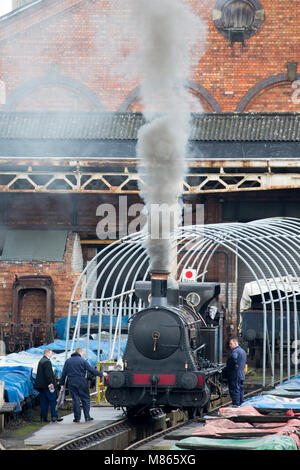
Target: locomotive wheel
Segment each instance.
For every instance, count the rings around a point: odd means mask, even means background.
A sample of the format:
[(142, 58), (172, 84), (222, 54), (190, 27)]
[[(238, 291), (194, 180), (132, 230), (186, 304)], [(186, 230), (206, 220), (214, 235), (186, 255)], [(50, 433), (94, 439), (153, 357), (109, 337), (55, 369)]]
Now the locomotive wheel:
[(106, 393), (106, 397), (108, 401), (112, 404), (119, 407), (120, 403), (124, 403), (124, 401), (126, 398), (126, 394), (124, 390), (120, 389), (115, 389), (107, 388)]
[(132, 407), (127, 407), (126, 410), (126, 414), (128, 419), (136, 418), (136, 417), (149, 414), (149, 409), (144, 407), (134, 406)]
[(202, 417), (203, 415), (203, 409), (198, 407), (189, 407), (187, 410), (188, 414), (188, 418), (191, 419), (195, 419), (197, 417)]
[(261, 352), (260, 348), (256, 348), (255, 350), (254, 357), (255, 362), (255, 366), (258, 370), (261, 366)]

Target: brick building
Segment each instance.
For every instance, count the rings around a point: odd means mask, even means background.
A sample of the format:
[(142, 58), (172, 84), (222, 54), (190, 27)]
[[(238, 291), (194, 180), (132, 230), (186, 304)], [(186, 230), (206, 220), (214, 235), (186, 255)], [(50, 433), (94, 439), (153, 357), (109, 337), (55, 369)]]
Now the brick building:
[[(67, 232), (66, 247), (71, 246), (76, 233), (80, 237), (83, 266), (100, 249), (107, 245), (96, 237), (97, 207), (103, 203), (112, 203), (117, 209), (120, 196), (126, 196), (128, 205), (139, 202), (135, 150), (137, 132), (143, 121), (138, 81), (115, 73), (115, 61), (120, 58), (112, 45), (120, 46), (125, 55), (130, 43), (123, 44), (119, 29), (126, 11), (115, 11), (108, 0), (37, 0), (14, 3), (15, 10), (0, 19), (0, 207), (1, 251), (5, 248), (11, 230), (31, 232), (55, 230)], [(184, 202), (204, 205), (205, 222), (246, 221), (269, 216), (300, 216), (299, 168), (300, 110), (298, 62), (299, 58), (300, 2), (273, 0), (187, 0), (194, 12), (207, 23), (206, 47), (186, 85), (202, 106), (204, 114), (193, 116), (188, 163), (189, 169), (184, 190)], [(49, 275), (53, 280), (55, 305), (52, 320), (67, 315), (69, 296), (77, 277), (67, 249), (61, 261), (25, 259), (21, 252), (18, 259), (1, 261), (1, 284), (0, 323), (11, 323), (13, 308), (13, 276)], [(26, 296), (22, 301), (24, 315), (21, 321), (39, 319), (46, 308), (40, 292), (33, 286), (29, 298), (37, 300), (25, 306)], [(224, 262), (220, 260), (214, 263), (209, 273), (209, 279), (226, 281)], [(237, 270), (232, 261), (227, 282), (237, 283)], [(116, 218), (116, 238), (124, 232), (124, 220)], [(231, 303), (236, 306), (235, 294)]]

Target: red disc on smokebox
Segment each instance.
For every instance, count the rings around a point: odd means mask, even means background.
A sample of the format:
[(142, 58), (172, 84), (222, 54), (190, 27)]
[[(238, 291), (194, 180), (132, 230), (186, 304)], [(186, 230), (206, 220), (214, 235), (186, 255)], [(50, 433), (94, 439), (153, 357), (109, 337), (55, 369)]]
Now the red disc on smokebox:
[(191, 271), (186, 271), (185, 276), (190, 279), (191, 278), (193, 277), (193, 272)]

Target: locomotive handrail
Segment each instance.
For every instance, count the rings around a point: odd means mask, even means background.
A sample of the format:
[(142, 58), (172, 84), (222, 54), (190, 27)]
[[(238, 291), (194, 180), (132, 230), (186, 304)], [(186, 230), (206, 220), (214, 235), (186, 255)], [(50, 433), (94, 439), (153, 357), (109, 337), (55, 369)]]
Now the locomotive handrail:
[(192, 352), (195, 353), (202, 349), (204, 349), (206, 347), (206, 343), (203, 344), (198, 347), (199, 348), (193, 349), (192, 348)]
[(93, 302), (107, 301), (112, 300), (116, 298), (123, 297), (123, 296), (134, 292), (134, 288), (130, 290), (110, 297), (102, 298), (90, 298), (77, 300), (73, 300), (70, 302), (75, 303), (88, 302), (95, 301)]

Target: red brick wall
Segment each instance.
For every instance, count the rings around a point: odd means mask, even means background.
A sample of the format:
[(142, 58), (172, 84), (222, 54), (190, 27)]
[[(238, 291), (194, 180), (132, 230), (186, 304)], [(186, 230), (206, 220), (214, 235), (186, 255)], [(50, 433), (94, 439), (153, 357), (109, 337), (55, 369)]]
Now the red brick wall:
[(27, 289), (21, 292), (20, 309), (20, 319), (21, 323), (47, 322), (46, 313), (46, 291), (38, 289)]
[(60, 111), (64, 112), (69, 111), (95, 111), (95, 107), (74, 91), (65, 89), (57, 86), (45, 86), (24, 97), (14, 108), (17, 111), (24, 111), (28, 110), (37, 111), (41, 111), (45, 110), (45, 105), (48, 111)]
[[(116, 61), (112, 53), (114, 45), (118, 46), (120, 28), (109, 28), (107, 19), (110, 12), (110, 3), (104, 0), (96, 1), (61, 0), (43, 3), (1, 25), (0, 40), (0, 79), (5, 81), (8, 96), (25, 82), (48, 74), (50, 64), (58, 64), (63, 76), (77, 81), (88, 88), (101, 102), (106, 110), (117, 110), (130, 92), (140, 84), (136, 81), (117, 76), (113, 71)], [(231, 48), (228, 41), (216, 28), (212, 18), (212, 11), (217, 2), (210, 0), (186, 0), (197, 14), (207, 22), (207, 42), (206, 51), (189, 79), (203, 86), (213, 97), (224, 112), (236, 110), (237, 105), (247, 92), (260, 82), (270, 77), (287, 73), (286, 62), (299, 61), (300, 43), (300, 2), (293, 0), (266, 0), (262, 2), (265, 13), (265, 18), (258, 32), (246, 41), (244, 47), (237, 43)], [(51, 89), (37, 89), (19, 99), (16, 109), (78, 109), (85, 110), (96, 109), (84, 95), (75, 96), (74, 90), (59, 87), (59, 91), (53, 85)], [(246, 110), (263, 111), (288, 111), (300, 110), (299, 105), (291, 103), (291, 84), (286, 82), (281, 83), (262, 93), (249, 104)], [(211, 107), (202, 99), (205, 111), (211, 111)], [(109, 36), (106, 41), (102, 30), (109, 30)], [(133, 104), (132, 109), (139, 109), (139, 105)]]
[[(18, 277), (30, 275), (42, 275), (51, 276), (54, 286), (55, 316), (55, 320), (67, 315), (68, 311), (69, 303), (73, 289), (78, 278), (78, 273), (72, 272), (71, 260), (74, 237), (72, 233), (67, 240), (64, 260), (60, 262), (30, 261), (2, 261), (0, 264), (0, 323), (11, 322), (12, 302), (12, 290), (16, 274)], [(40, 318), (43, 307), (43, 301), (40, 289), (26, 292), (21, 303), (21, 311), (23, 315), (22, 322), (28, 321), (31, 322), (35, 319)]]
[[(59, 228), (83, 232), (85, 239), (88, 234), (95, 238), (97, 225), (102, 217), (96, 215), (97, 208), (100, 204), (109, 203), (113, 205), (116, 209), (116, 220), (118, 225), (119, 215), (119, 195), (113, 194), (81, 194), (83, 195), (57, 194), (53, 193), (49, 194), (17, 193), (3, 194), (0, 194), (0, 225), (18, 228)], [(142, 202), (138, 195), (128, 195), (127, 202), (128, 209), (131, 204)], [(74, 217), (75, 205), (76, 207), (76, 221), (73, 221)], [(0, 233), (0, 246), (1, 244), (1, 231)]]
[[(128, 95), (139, 85), (138, 81), (120, 77), (114, 73), (115, 59), (112, 54), (114, 40), (118, 44), (120, 28), (107, 29), (107, 18), (110, 12), (110, 3), (106, 0), (50, 0), (32, 8), (1, 25), (0, 34), (0, 80), (5, 81), (8, 103), (15, 91), (32, 80), (46, 76), (54, 78), (52, 64), (58, 64), (60, 75), (81, 85), (83, 89), (81, 93), (65, 83), (61, 86), (42, 84), (25, 91), (16, 101), (12, 109), (23, 110), (97, 110), (97, 98), (107, 111), (117, 111)], [(185, 0), (207, 24), (207, 43), (206, 50), (189, 79), (205, 88), (216, 101), (223, 112), (233, 112), (247, 93), (264, 80), (287, 73), (287, 62), (298, 62), (300, 55), (300, 2), (293, 0), (264, 0), (265, 19), (257, 33), (246, 41), (244, 49), (239, 43), (231, 48), (228, 41), (216, 28), (212, 18), (212, 11), (217, 1), (211, 0)], [(70, 255), (67, 250), (64, 261), (60, 263), (1, 262), (0, 267), (0, 321), (9, 321), (12, 289), (15, 275), (42, 274), (52, 276), (55, 289), (55, 312), (56, 318), (66, 315), (70, 298), (77, 275), (71, 272)], [(67, 196), (64, 204), (54, 195), (47, 200), (46, 211), (41, 211), (38, 198), (30, 197), (31, 205), (24, 204), (24, 195), (14, 195), (9, 211), (5, 205), (1, 209), (7, 225), (67, 226), (72, 224), (72, 202)], [(255, 94), (245, 105), (244, 111), (300, 111), (300, 105), (292, 102), (293, 90), (290, 83), (285, 80), (275, 85), (271, 84)], [(94, 232), (97, 221), (95, 210), (98, 203), (95, 197), (89, 199), (92, 205), (86, 211), (84, 205), (78, 205), (78, 225), (86, 228), (86, 233)], [(206, 196), (205, 223), (216, 223), (221, 221), (221, 207), (216, 196)], [(224, 278), (224, 259), (209, 274), (212, 279)], [(202, 96), (201, 101), (204, 111), (212, 111), (211, 107)], [(106, 28), (110, 33), (109, 41), (104, 41), (102, 31)], [(129, 110), (141, 110), (138, 99)], [(96, 99), (94, 104), (86, 93), (89, 89)], [(247, 197), (236, 193), (233, 198)], [(259, 193), (251, 193), (251, 197), (257, 197)], [(262, 200), (267, 196), (260, 192)]]
[[(281, 111), (295, 112), (300, 111), (300, 104), (296, 102), (299, 101), (299, 97), (296, 94), (291, 82), (281, 82), (281, 83), (267, 87), (257, 94), (249, 103), (243, 111), (250, 112), (283, 112)], [(293, 101), (293, 95), (295, 99)]]
[[(214, 97), (220, 105), (223, 112), (234, 111), (239, 102), (250, 89), (263, 80), (275, 75), (287, 73), (286, 62), (299, 62), (299, 54), (300, 48), (298, 40), (300, 32), (299, 16), (300, 12), (300, 3), (292, 0), (266, 0), (261, 2), (265, 12), (265, 19), (257, 33), (245, 41), (245, 47), (237, 43), (232, 50), (227, 41), (216, 29), (211, 17), (211, 12), (216, 2), (205, 0), (199, 3), (197, 10), (208, 23), (208, 47), (206, 53), (199, 63), (192, 79), (203, 85)], [(280, 85), (273, 89), (272, 99), (268, 100), (266, 109), (266, 100), (257, 101), (256, 111), (278, 111), (277, 99), (280, 103), (280, 111), (288, 111), (292, 108), (289, 101), (282, 98), (282, 90)], [(300, 110), (299, 104), (297, 110)]]

